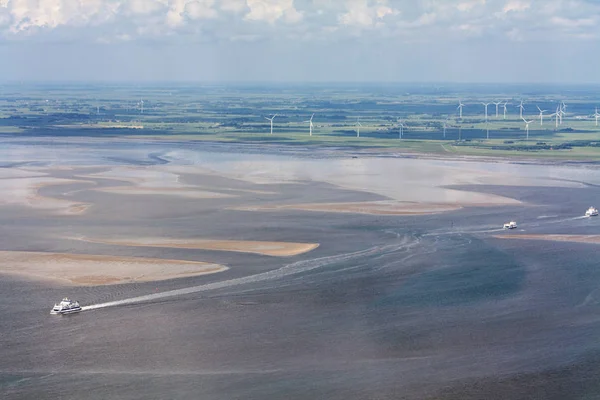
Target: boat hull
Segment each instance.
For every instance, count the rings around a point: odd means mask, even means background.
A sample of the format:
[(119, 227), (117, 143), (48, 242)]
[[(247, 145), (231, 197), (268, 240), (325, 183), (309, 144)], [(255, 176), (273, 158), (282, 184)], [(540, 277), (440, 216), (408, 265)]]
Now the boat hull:
[(82, 311), (82, 309), (80, 306), (79, 308), (75, 308), (67, 310), (62, 310), (58, 311), (52, 310), (50, 312), (51, 315), (61, 315), (72, 314), (77, 313)]

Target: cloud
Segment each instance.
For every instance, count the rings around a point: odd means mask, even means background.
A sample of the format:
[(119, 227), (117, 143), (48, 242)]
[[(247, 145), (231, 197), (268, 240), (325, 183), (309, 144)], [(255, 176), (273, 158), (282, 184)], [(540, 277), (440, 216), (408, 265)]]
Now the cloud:
[(498, 40), (545, 41), (558, 39), (595, 38), (600, 36), (600, 2), (589, 0), (0, 0), (0, 40), (21, 37), (29, 39), (48, 37), (48, 33), (54, 30), (65, 32), (67, 26), (74, 40), (100, 40), (96, 38), (125, 38), (130, 41), (143, 40), (147, 38), (177, 41), (182, 35), (192, 40), (210, 38), (217, 40), (247, 40), (242, 38), (261, 40), (285, 39), (296, 40), (333, 41), (360, 36), (366, 40), (395, 37), (405, 41), (415, 38), (420, 42), (440, 42), (463, 38), (486, 37)]
[(482, 6), (486, 4), (486, 0), (464, 0), (460, 2), (456, 5), (457, 9), (462, 12), (469, 12), (478, 6)]
[(227, 11), (237, 13), (241, 12), (247, 9), (247, 7), (246, 0), (221, 0), (220, 3), (220, 9), (224, 11)]
[(251, 21), (264, 21), (269, 23), (273, 23), (283, 17), (287, 22), (296, 23), (302, 20), (303, 15), (295, 9), (293, 0), (247, 0), (247, 5), (250, 10), (245, 16), (244, 19)]
[(507, 1), (502, 10), (503, 13), (516, 12), (522, 12), (528, 10), (531, 6), (530, 2), (529, 1), (519, 0), (510, 0), (508, 1)]
[(387, 16), (396, 15), (400, 12), (388, 6), (387, 0), (378, 0), (374, 1), (366, 0), (346, 0), (346, 12), (339, 16), (338, 21), (343, 25), (359, 27), (372, 27)]

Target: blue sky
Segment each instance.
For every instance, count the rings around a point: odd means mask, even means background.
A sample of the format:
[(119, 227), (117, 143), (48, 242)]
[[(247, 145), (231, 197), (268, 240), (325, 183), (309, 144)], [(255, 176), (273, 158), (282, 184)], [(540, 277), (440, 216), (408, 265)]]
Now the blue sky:
[(298, 81), (399, 82), (429, 81), (442, 82), (536, 82), (571, 83), (600, 82), (600, 46), (600, 1), (589, 0), (0, 0), (0, 80), (5, 81), (267, 81), (290, 82)]

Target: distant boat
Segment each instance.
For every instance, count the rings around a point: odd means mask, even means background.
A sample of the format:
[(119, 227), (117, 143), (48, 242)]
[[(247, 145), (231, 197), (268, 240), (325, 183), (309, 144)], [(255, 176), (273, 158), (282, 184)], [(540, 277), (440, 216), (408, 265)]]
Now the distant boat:
[(587, 217), (598, 216), (599, 214), (598, 210), (595, 208), (593, 207), (591, 207), (586, 211), (585, 216)]
[(504, 224), (504, 229), (516, 229), (517, 227), (517, 223), (513, 221)]
[(50, 313), (50, 314), (55, 315), (62, 314), (60, 315), (76, 313), (81, 311), (82, 309), (77, 301), (72, 301), (68, 298), (64, 298), (60, 303), (54, 305)]

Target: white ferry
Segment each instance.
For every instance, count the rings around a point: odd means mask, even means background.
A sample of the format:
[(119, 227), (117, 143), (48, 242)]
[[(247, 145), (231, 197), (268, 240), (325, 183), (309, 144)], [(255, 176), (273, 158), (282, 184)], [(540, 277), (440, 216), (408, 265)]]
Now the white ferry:
[(82, 309), (77, 301), (72, 301), (68, 298), (64, 298), (59, 304), (55, 304), (50, 313), (54, 315), (61, 314), (70, 314), (80, 312)]
[(517, 227), (517, 223), (513, 221), (504, 224), (504, 229), (516, 229)]
[(598, 210), (595, 208), (593, 207), (591, 207), (586, 211), (585, 216), (587, 217), (598, 216), (599, 214)]

